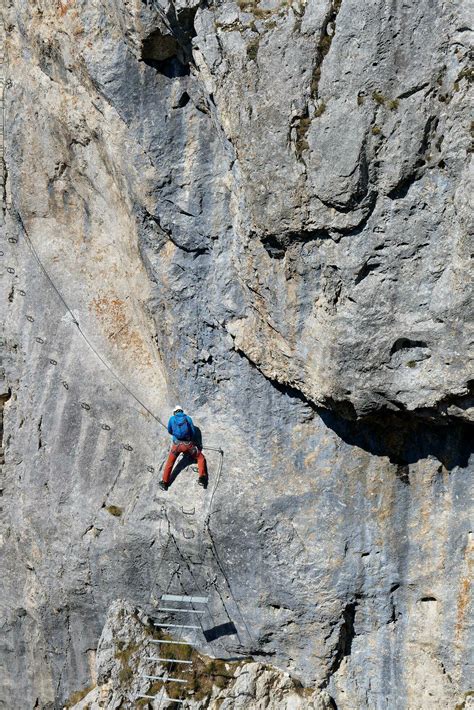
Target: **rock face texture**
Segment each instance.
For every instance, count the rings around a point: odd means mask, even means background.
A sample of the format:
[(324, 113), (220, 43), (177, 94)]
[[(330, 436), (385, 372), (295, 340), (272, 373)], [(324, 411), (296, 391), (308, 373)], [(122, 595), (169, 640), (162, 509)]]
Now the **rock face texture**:
[[(150, 682), (145, 679), (146, 675), (164, 675), (167, 663), (158, 664), (151, 659), (158, 655), (151, 641), (156, 634), (148, 619), (134, 609), (129, 603), (117, 600), (110, 607), (95, 657), (96, 685), (91, 690), (80, 693), (82, 699), (67, 705), (75, 710), (98, 710), (102, 708), (118, 708), (137, 705), (141, 707), (148, 704), (153, 708), (173, 707), (173, 698), (183, 696), (182, 687), (176, 682), (167, 685), (168, 695), (159, 694), (159, 699), (154, 702), (143, 696), (149, 693)], [(279, 710), (286, 707), (295, 710), (332, 710), (334, 705), (326, 691), (308, 691), (286, 674), (256, 662), (218, 662), (189, 650), (176, 654), (177, 647), (171, 650), (169, 646), (165, 655), (188, 659), (181, 664), (192, 666), (182, 669), (177, 662), (172, 674), (187, 679), (189, 699), (185, 698), (184, 707), (190, 710), (201, 710), (206, 707), (212, 710), (245, 710), (250, 707), (260, 710)]]
[[(398, 709), (468, 708), (471, 687), (473, 533), (469, 492), (472, 488), (472, 292), (468, 258), (472, 251), (469, 90), (472, 8), (462, 0), (406, 2), (339, 0), (223, 0), (219, 2), (136, 0), (5, 0), (1, 8), (5, 138), (1, 185), (0, 301), (2, 305), (0, 528), (0, 709), (80, 707), (74, 693), (88, 693), (97, 707), (137, 707), (148, 627), (162, 593), (201, 593), (210, 598), (200, 628), (183, 634), (206, 659), (220, 659), (234, 669), (224, 688), (214, 684), (189, 708)], [(210, 472), (208, 490), (197, 488), (195, 473), (186, 460), (168, 493), (156, 488), (170, 441), (163, 425), (177, 400), (186, 407), (201, 430)], [(132, 642), (136, 659), (123, 676), (117, 664)], [(113, 652), (114, 637), (126, 645)]]

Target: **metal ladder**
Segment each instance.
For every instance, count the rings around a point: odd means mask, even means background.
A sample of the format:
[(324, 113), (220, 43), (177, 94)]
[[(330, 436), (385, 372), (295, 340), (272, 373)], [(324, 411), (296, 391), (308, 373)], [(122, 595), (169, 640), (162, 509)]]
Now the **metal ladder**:
[[(171, 594), (163, 594), (160, 599), (161, 605), (155, 611), (164, 614), (184, 614), (191, 615), (190, 622), (195, 614), (198, 617), (206, 613), (203, 607), (208, 604), (208, 597)], [(158, 647), (158, 656), (147, 656), (146, 660), (162, 664), (175, 664), (183, 666), (183, 670), (192, 665), (192, 660), (166, 658), (166, 648), (173, 645), (186, 646), (192, 646), (188, 641), (169, 639), (150, 639), (149, 643)], [(166, 683), (178, 683), (184, 686), (189, 682), (183, 677), (171, 677), (166, 670), (163, 675), (143, 675), (142, 678), (151, 681), (161, 681), (163, 686), (157, 695), (144, 694), (137, 697), (141, 698), (155, 700), (163, 701), (175, 703), (181, 705), (186, 701), (182, 699), (165, 697)], [(203, 630), (201, 625), (184, 623), (182, 624), (154, 622), (155, 627), (164, 629), (197, 630)], [(197, 604), (199, 608), (193, 608)], [(182, 604), (186, 606), (175, 606)]]

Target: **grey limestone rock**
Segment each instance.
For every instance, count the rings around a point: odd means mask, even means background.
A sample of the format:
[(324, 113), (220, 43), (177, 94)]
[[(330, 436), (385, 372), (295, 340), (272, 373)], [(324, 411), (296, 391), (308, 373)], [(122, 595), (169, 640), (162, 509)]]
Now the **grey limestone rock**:
[[(100, 638), (95, 662), (96, 684), (79, 700), (68, 705), (73, 710), (98, 710), (102, 708), (130, 708), (147, 705), (154, 709), (174, 707), (173, 698), (185, 698), (181, 705), (187, 710), (221, 710), (333, 710), (334, 705), (326, 691), (306, 691), (287, 674), (262, 663), (249, 662), (216, 664), (212, 659), (193, 654), (190, 658), (194, 661), (191, 669), (179, 667), (176, 662), (169, 674), (192, 682), (196, 660), (214, 671), (206, 685), (194, 691), (185, 687), (176, 695), (176, 687), (170, 695), (163, 693), (163, 685), (157, 693), (156, 683), (151, 680), (146, 680), (143, 676), (162, 676), (166, 670), (166, 664), (159, 665), (150, 661), (157, 654), (156, 647), (150, 645), (151, 621), (125, 601), (117, 600), (110, 605), (105, 625)], [(157, 700), (151, 700), (145, 696), (156, 691)], [(198, 693), (199, 699), (194, 698)]]
[[(144, 663), (139, 655), (123, 688), (109, 633), (113, 627), (138, 644), (163, 592), (198, 593), (210, 597), (201, 631), (183, 636), (205, 657), (246, 664), (221, 699), (210, 689), (209, 701), (231, 710), (249, 692), (256, 708), (315, 708), (427, 710), (468, 707), (472, 680), (472, 407), (471, 146), (469, 105), (472, 8), (468, 1), (224, 0), (217, 2), (138, 0), (6, 0), (1, 7), (5, 122), (0, 249), (2, 465), (0, 475), (0, 708), (60, 709), (81, 690), (106, 707), (135, 702)], [(168, 493), (157, 488), (170, 441), (163, 425), (177, 400), (191, 413), (201, 432), (209, 467), (209, 489), (198, 488), (196, 472), (185, 459)]]

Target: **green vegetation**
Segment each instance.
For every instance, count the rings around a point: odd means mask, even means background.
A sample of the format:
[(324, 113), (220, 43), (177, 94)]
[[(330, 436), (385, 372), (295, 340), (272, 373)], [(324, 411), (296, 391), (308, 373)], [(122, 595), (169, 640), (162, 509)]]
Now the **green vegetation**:
[[(151, 695), (158, 695), (164, 686), (168, 697), (173, 698), (180, 698), (183, 691), (181, 684), (170, 682), (164, 683), (161, 681), (154, 681), (146, 692), (146, 694)], [(148, 705), (150, 701), (146, 698), (142, 698), (135, 701), (135, 707), (143, 707)]]
[(255, 18), (264, 20), (276, 14), (281, 14), (282, 9), (283, 9), (288, 5), (287, 0), (281, 0), (280, 5), (276, 10), (259, 8), (259, 4), (260, 0), (238, 0), (237, 4), (242, 12), (251, 13)]
[(311, 121), (311, 119), (307, 116), (303, 116), (305, 117), (300, 117), (296, 125), (296, 152), (299, 157), (302, 155), (303, 151), (307, 150), (309, 147), (306, 137)]
[(117, 641), (115, 644), (117, 649), (115, 653), (115, 658), (120, 662), (119, 679), (122, 684), (128, 684), (132, 679), (134, 675), (134, 672), (130, 665), (130, 661), (132, 657), (140, 648), (140, 644), (131, 644), (127, 646), (122, 641)]
[(297, 694), (301, 697), (302, 697), (306, 698), (312, 696), (313, 692), (314, 692), (314, 688), (310, 687), (304, 687), (300, 681), (296, 679), (294, 679), (294, 689)]
[(372, 98), (376, 104), (386, 107), (393, 111), (398, 109), (399, 105), (399, 100), (395, 98), (396, 99), (390, 99), (376, 89), (372, 94)]
[(417, 366), (417, 362), (415, 361), (411, 360), (406, 363), (407, 367), (411, 368), (415, 368)]
[(124, 685), (128, 684), (132, 679), (134, 674), (133, 670), (129, 667), (125, 667), (120, 669), (118, 676), (121, 684)]
[[(324, 25), (324, 33), (320, 38), (317, 54), (317, 61), (313, 73), (311, 83), (311, 96), (313, 99), (318, 97), (318, 91), (321, 73), (322, 64), (330, 49), (335, 31), (337, 15), (341, 6), (342, 0), (332, 0), (330, 13)], [(334, 30), (329, 34), (328, 29), (331, 24)]]
[(70, 708), (81, 701), (90, 692), (97, 686), (94, 685), (90, 685), (85, 688), (79, 691), (74, 692), (68, 699), (65, 703), (64, 707), (65, 709)]
[(474, 79), (474, 68), (469, 67), (465, 67), (460, 73), (458, 76), (456, 81), (458, 82), (465, 78), (471, 83)]
[[(253, 32), (260, 35), (261, 30), (257, 29), (256, 20), (264, 21), (264, 30), (269, 31), (277, 26), (277, 17), (284, 17), (288, 4), (287, 0), (281, 0), (280, 5), (274, 9), (264, 9), (259, 6), (260, 0), (238, 0), (237, 4), (241, 11), (252, 15), (253, 19), (250, 20), (245, 17), (245, 22), (240, 18), (228, 24), (216, 22), (216, 27), (222, 31), (227, 32), (237, 31), (243, 33), (250, 29)], [(255, 50), (250, 49), (251, 54), (255, 54)]]
[(318, 96), (319, 83), (321, 76), (321, 71), (323, 60), (329, 51), (332, 41), (332, 36), (325, 34), (321, 39), (318, 48), (318, 53), (317, 62), (312, 74), (311, 85), (311, 98), (317, 98)]
[(107, 512), (113, 516), (115, 517), (119, 517), (121, 516), (123, 512), (123, 508), (113, 505), (111, 505), (106, 507)]
[(251, 40), (248, 45), (247, 48), (247, 55), (250, 60), (256, 61), (258, 53), (259, 45), (259, 39), (258, 37), (256, 38)]
[[(168, 658), (183, 660), (191, 660), (193, 650), (191, 646), (185, 645), (167, 645), (166, 654)], [(151, 625), (144, 627), (144, 630), (147, 635), (156, 640), (162, 640), (173, 641), (173, 637), (169, 634), (165, 632), (160, 628)]]
[(466, 706), (466, 702), (468, 698), (474, 697), (474, 690), (465, 691), (462, 701), (455, 706), (454, 710), (465, 710)]
[(378, 135), (381, 133), (381, 129), (379, 126), (375, 125), (374, 125), (371, 130), (372, 134), (374, 135)]
[(240, 666), (241, 662), (230, 662), (217, 659), (205, 659), (195, 652), (193, 655), (193, 665), (187, 674), (189, 681), (186, 689), (192, 693), (193, 701), (198, 701), (203, 699), (211, 693), (214, 685), (220, 688), (224, 688), (228, 686), (234, 677), (236, 669)]
[(331, 44), (332, 40), (332, 36), (325, 34), (320, 41), (319, 47), (319, 51), (322, 58), (322, 59), (326, 56), (329, 51)]
[(379, 91), (375, 90), (372, 94), (372, 98), (375, 102), (376, 103), (380, 105), (384, 105), (386, 100), (387, 100), (385, 96), (381, 93)]
[(324, 113), (326, 109), (326, 105), (324, 101), (321, 101), (315, 111), (315, 117), (319, 117), (320, 116)]
[[(185, 666), (179, 665), (179, 670), (171, 661), (167, 664), (167, 670), (179, 673), (179, 677), (188, 680), (188, 684), (184, 686), (177, 683), (169, 682), (165, 684), (166, 692), (170, 698), (181, 698), (187, 691), (192, 697), (193, 701), (201, 700), (207, 697), (212, 691), (213, 686), (224, 688), (229, 685), (234, 677), (236, 669), (243, 663), (254, 660), (250, 658), (232, 662), (218, 659), (213, 659), (201, 656), (192, 646), (166, 644), (166, 657), (171, 659), (192, 661), (192, 666)], [(155, 627), (150, 626), (145, 629), (146, 633), (154, 638), (173, 641), (172, 636)], [(146, 694), (153, 695), (158, 694), (164, 685), (161, 681), (155, 681), (148, 690)], [(124, 656), (124, 650), (120, 650), (121, 658), (128, 662), (129, 655), (133, 650), (128, 649), (128, 654)], [(142, 707), (148, 703), (147, 699), (141, 699), (136, 702), (137, 707)]]

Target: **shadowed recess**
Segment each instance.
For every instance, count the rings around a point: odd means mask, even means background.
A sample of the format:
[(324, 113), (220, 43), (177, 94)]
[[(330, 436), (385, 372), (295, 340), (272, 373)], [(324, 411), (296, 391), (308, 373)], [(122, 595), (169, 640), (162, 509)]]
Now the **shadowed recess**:
[(328, 410), (319, 410), (320, 417), (342, 440), (352, 446), (356, 446), (376, 456), (387, 456), (392, 464), (398, 465), (397, 476), (405, 483), (409, 483), (407, 469), (408, 465), (430, 457), (435, 457), (449, 471), (456, 467), (464, 468), (468, 466), (470, 457), (474, 451), (473, 442), (473, 427), (469, 424), (451, 420), (445, 424), (435, 424), (407, 412), (401, 414), (381, 411), (377, 416), (355, 421), (348, 421)]
[(156, 30), (143, 40), (141, 51), (141, 58), (147, 65), (152, 67), (160, 73), (168, 78), (175, 78), (189, 75), (189, 64), (185, 62), (178, 41), (172, 35), (163, 35), (160, 30)]
[[(466, 468), (474, 451), (474, 425), (447, 416), (434, 422), (430, 415), (434, 416), (436, 412), (425, 411), (413, 412), (408, 411), (394, 412), (385, 409), (364, 418), (357, 419), (355, 410), (351, 402), (327, 399), (328, 409), (317, 406), (297, 388), (269, 377), (241, 350), (236, 347), (236, 352), (264, 375), (267, 381), (278, 391), (288, 397), (299, 400), (315, 414), (347, 444), (358, 447), (374, 455), (388, 457), (390, 462), (398, 466), (397, 474), (402, 482), (409, 484), (406, 466), (433, 455), (449, 471), (456, 467)], [(473, 394), (472, 395), (473, 381), (468, 381), (469, 394), (465, 397), (444, 400), (443, 405), (455, 404), (459, 407), (472, 406)]]

